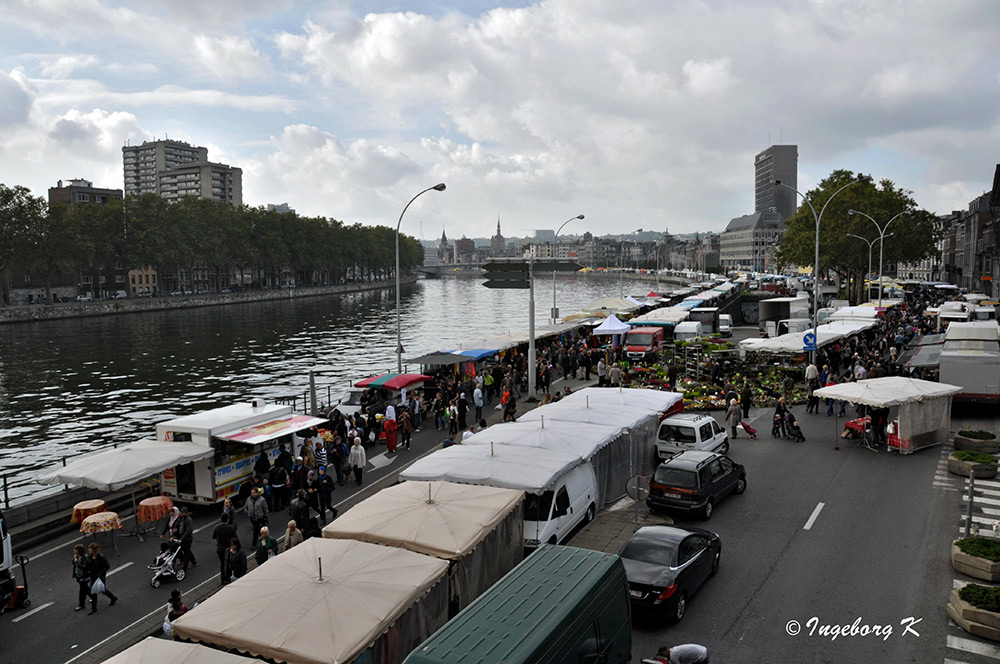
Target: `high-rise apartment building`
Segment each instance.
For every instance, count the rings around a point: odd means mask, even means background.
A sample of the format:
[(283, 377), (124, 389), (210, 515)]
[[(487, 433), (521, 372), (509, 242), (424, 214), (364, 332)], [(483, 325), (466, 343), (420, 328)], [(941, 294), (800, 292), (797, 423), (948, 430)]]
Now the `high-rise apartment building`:
[(783, 221), (794, 215), (797, 208), (796, 193), (786, 187), (775, 187), (773, 183), (776, 179), (793, 188), (797, 188), (797, 145), (772, 145), (755, 156), (755, 212), (767, 214), (773, 210)]
[(223, 164), (208, 162), (208, 148), (193, 146), (179, 140), (146, 141), (140, 146), (123, 146), (125, 195), (134, 194), (154, 193), (172, 201), (184, 196), (195, 196), (224, 202), (238, 206), (242, 204), (242, 170)]

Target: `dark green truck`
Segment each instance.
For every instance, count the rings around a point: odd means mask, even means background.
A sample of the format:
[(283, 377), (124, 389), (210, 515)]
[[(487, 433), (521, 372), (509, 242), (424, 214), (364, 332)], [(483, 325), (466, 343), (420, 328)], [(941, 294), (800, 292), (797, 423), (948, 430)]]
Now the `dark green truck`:
[(631, 610), (625, 569), (618, 556), (566, 546), (543, 545), (423, 643), (405, 659), (404, 664), (626, 664), (631, 660)]

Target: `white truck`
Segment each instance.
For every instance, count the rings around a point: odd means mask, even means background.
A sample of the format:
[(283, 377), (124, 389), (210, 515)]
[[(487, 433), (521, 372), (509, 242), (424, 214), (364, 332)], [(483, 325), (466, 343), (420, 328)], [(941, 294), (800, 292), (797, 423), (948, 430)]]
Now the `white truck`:
[(680, 341), (688, 341), (702, 337), (705, 333), (702, 322), (696, 321), (685, 321), (676, 325), (674, 329), (674, 339)]
[(777, 336), (777, 334), (772, 335), (769, 331), (768, 323), (773, 323), (773, 328), (776, 333), (778, 321), (796, 318), (809, 318), (809, 299), (805, 296), (799, 297), (779, 297), (762, 300), (758, 303), (758, 324), (761, 331), (768, 332), (767, 336)]
[(948, 328), (940, 356), (939, 377), (941, 383), (959, 386), (963, 389), (952, 398), (956, 402), (981, 403), (1000, 405), (1000, 329), (994, 320), (971, 322), (952, 322)]

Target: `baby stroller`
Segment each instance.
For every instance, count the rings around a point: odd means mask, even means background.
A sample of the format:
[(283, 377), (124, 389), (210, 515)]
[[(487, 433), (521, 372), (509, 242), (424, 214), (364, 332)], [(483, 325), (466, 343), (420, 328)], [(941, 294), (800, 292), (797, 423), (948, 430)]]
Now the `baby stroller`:
[(787, 423), (787, 433), (793, 442), (803, 442), (806, 440), (801, 430), (797, 421), (790, 416)]
[(755, 440), (757, 436), (757, 431), (746, 422), (741, 420), (740, 424), (748, 435), (751, 440)]
[(186, 575), (183, 565), (183, 553), (179, 542), (163, 542), (161, 546), (161, 550), (153, 564), (147, 567), (155, 573), (149, 582), (154, 589), (160, 587), (162, 581), (176, 580), (182, 582)]

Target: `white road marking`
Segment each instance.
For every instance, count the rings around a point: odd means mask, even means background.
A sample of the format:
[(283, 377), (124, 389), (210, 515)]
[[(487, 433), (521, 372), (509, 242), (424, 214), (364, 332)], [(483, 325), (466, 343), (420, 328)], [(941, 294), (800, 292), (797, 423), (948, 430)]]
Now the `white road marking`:
[(810, 530), (817, 518), (819, 514), (822, 510), (825, 505), (823, 502), (819, 502), (803, 528), (805, 530)]
[[(978, 488), (982, 486), (989, 487), (995, 489), (1000, 489), (1000, 481), (981, 479), (977, 478), (975, 483)], [(969, 483), (967, 479), (964, 485), (968, 486)]]
[(43, 604), (32, 610), (12, 620), (11, 622), (16, 623), (21, 621), (42, 610), (54, 604), (54, 602), (47, 602), (49, 603)]
[[(974, 505), (979, 504), (984, 504), (989, 505), (1000, 506), (1000, 499), (996, 498), (991, 498), (976, 496), (974, 496), (973, 501)], [(966, 492), (961, 498), (961, 502), (968, 503), (968, 497)]]
[(947, 640), (947, 646), (950, 648), (984, 656), (1000, 659), (1000, 647), (971, 639), (948, 635)]
[(134, 561), (129, 561), (118, 567), (108, 572), (106, 576), (110, 576), (129, 567), (134, 564)]
[(376, 469), (380, 469), (391, 464), (395, 459), (395, 457), (389, 458), (386, 453), (382, 453), (368, 458), (368, 462)]
[(195, 530), (194, 529), (193, 534), (201, 533), (200, 532), (214, 526), (220, 522), (212, 522)]
[(33, 560), (35, 560), (41, 557), (60, 550), (68, 546), (70, 546), (79, 542), (79, 537), (74, 537), (74, 539), (55, 546), (40, 553), (34, 554), (29, 557)]
[[(977, 506), (974, 501), (974, 508), (978, 511), (988, 516), (1000, 516), (1000, 510)], [(967, 510), (967, 506), (963, 506), (962, 508), (963, 512)]]
[[(974, 491), (974, 494), (978, 496), (981, 495), (985, 496), (1000, 497), (1000, 490), (981, 489), (977, 486)], [(963, 493), (967, 495), (968, 493), (968, 485), (966, 484), (963, 489)]]
[(951, 658), (945, 658), (944, 660), (944, 664), (970, 664), (967, 662), (950, 659)]

